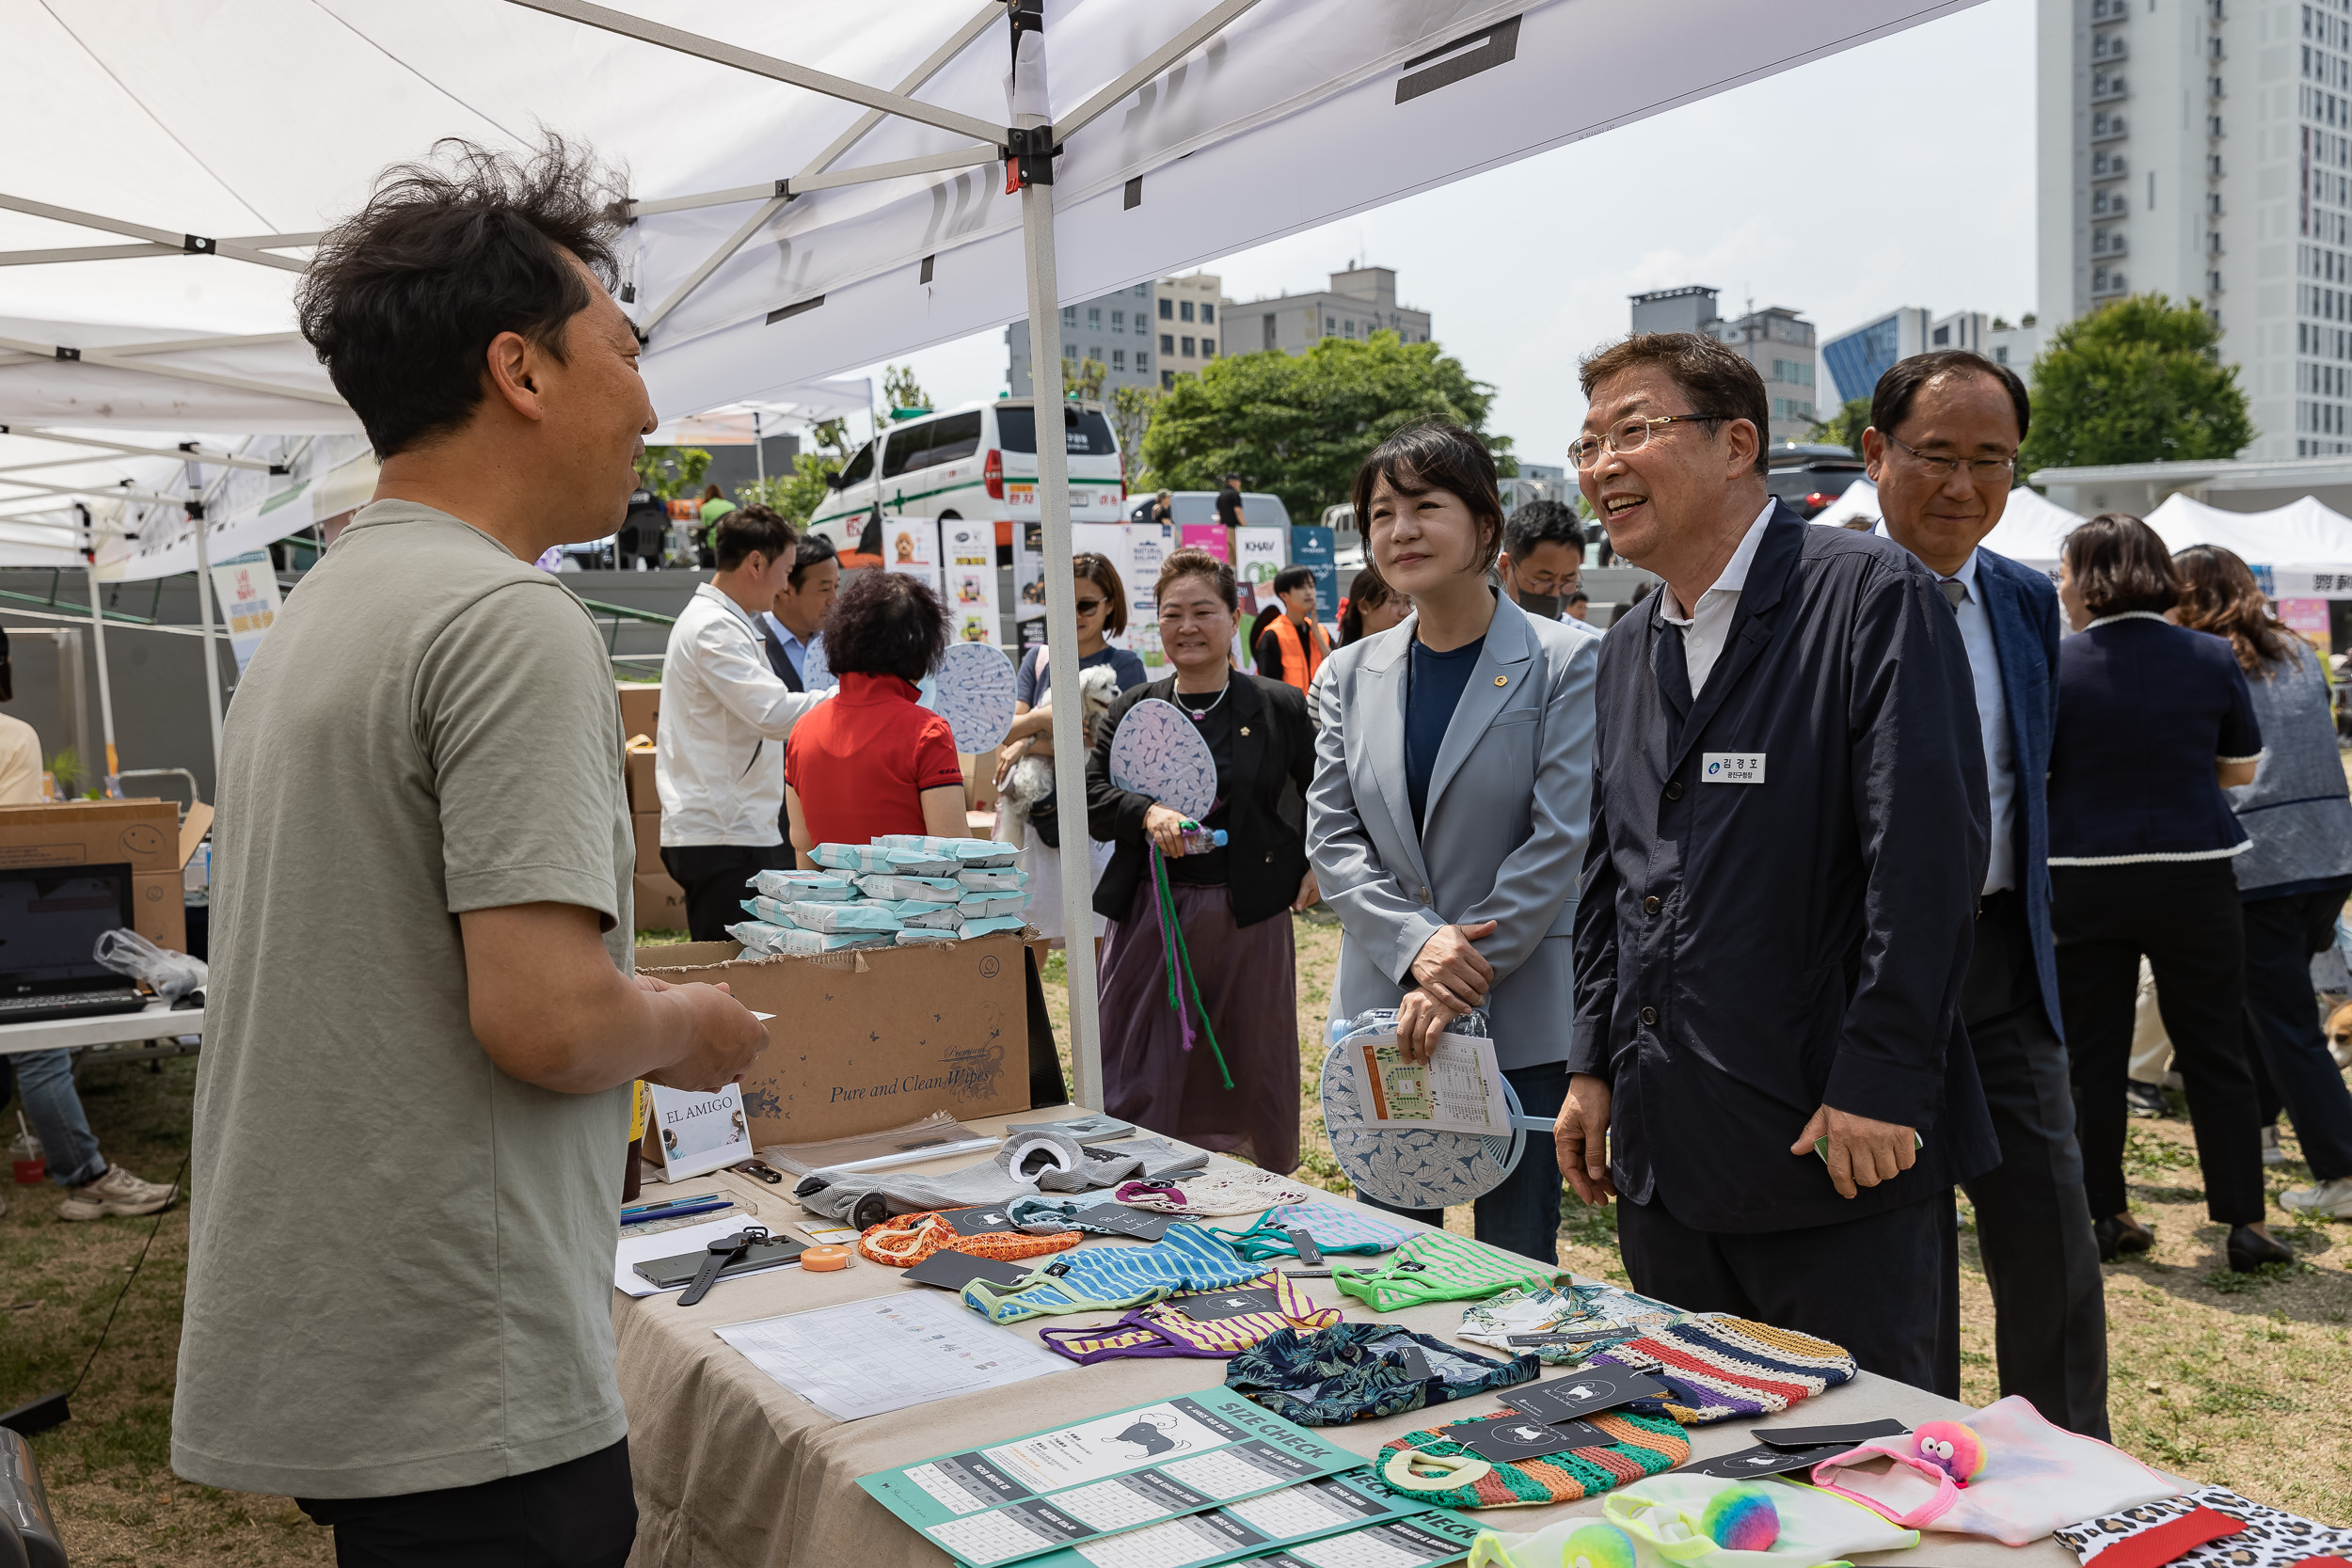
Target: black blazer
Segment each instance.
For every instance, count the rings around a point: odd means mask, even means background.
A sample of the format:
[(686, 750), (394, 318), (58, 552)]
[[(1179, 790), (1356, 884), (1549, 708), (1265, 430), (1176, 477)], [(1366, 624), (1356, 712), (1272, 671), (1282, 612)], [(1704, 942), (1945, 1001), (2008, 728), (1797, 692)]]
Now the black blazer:
[[(1808, 525), (1780, 505), (1766, 528), (1712, 674), (1687, 711), (1665, 694), (1662, 593), (1610, 628), (1599, 659), (1593, 819), (1575, 931), (1576, 1006), (1569, 1067), (1613, 1083), (1612, 1170), (1620, 1193), (1637, 1203), (1661, 1198), (1678, 1220), (1704, 1230), (1762, 1232), (1824, 1225), (1936, 1196), (1998, 1164), (1998, 1151), (1959, 1009), (1987, 856), (1987, 788), (1970, 672), (1958, 625), (1931, 574), (1890, 540)], [(1916, 1128), (1926, 1140), (1913, 1169), (1850, 1200), (1837, 1196), (1820, 1159), (1788, 1149), (1820, 1104)], [(1710, 753), (1761, 759), (1763, 783), (1708, 782)]]
[[(1234, 740), (1232, 792), (1228, 800), (1230, 893), (1235, 926), (1246, 927), (1287, 910), (1309, 868), (1303, 837), (1304, 796), (1314, 769), (1313, 738), (1302, 692), (1287, 685), (1237, 671), (1232, 673)], [(1173, 673), (1120, 694), (1108, 711), (1088, 762), (1088, 818), (1090, 837), (1117, 845), (1114, 855), (1094, 893), (1095, 912), (1120, 921), (1130, 915), (1137, 888), (1148, 874), (1148, 844), (1142, 827), (1151, 798), (1114, 787), (1108, 776), (1109, 751), (1120, 722), (1135, 705), (1150, 697), (1173, 702)]]

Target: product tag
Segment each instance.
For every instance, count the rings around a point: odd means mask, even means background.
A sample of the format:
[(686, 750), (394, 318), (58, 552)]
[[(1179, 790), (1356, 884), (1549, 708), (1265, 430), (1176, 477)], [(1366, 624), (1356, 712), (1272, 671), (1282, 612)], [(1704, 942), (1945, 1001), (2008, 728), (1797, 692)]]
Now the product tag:
[(1740, 1479), (1808, 1470), (1816, 1464), (1850, 1450), (1853, 1445), (1830, 1445), (1801, 1449), (1784, 1450), (1762, 1445), (1683, 1467), (1684, 1472), (1717, 1479)]
[(1602, 1329), (1575, 1332), (1547, 1332), (1506, 1335), (1506, 1343), (1513, 1348), (1531, 1348), (1549, 1346), (1569, 1346), (1613, 1338), (1629, 1338), (1638, 1335), (1640, 1330), (1630, 1326), (1619, 1326)]
[(1702, 753), (1701, 782), (1712, 784), (1760, 784), (1766, 782), (1766, 755), (1762, 753)]
[(1513, 1462), (1563, 1452), (1572, 1449), (1608, 1446), (1613, 1440), (1597, 1428), (1579, 1420), (1557, 1425), (1530, 1420), (1491, 1418), (1451, 1425), (1440, 1429), (1444, 1435), (1489, 1461)]
[(1171, 1303), (1195, 1321), (1207, 1322), (1254, 1314), (1280, 1312), (1281, 1304), (1274, 1287), (1260, 1288), (1184, 1296), (1173, 1299)]
[(1010, 1232), (1014, 1229), (1004, 1208), (971, 1207), (939, 1212), (939, 1217), (961, 1236)]
[(1645, 1373), (1626, 1369), (1597, 1367), (1503, 1394), (1503, 1402), (1525, 1416), (1552, 1425), (1593, 1412), (1610, 1409), (1636, 1400), (1667, 1392), (1666, 1386)]
[(982, 1258), (945, 1248), (908, 1270), (905, 1277), (911, 1282), (959, 1291), (973, 1279), (983, 1279), (997, 1285), (1014, 1285), (1026, 1276), (1028, 1271), (1019, 1264)]
[(1290, 1228), (1285, 1232), (1293, 1243), (1300, 1263), (1308, 1265), (1320, 1265), (1324, 1259), (1311, 1233), (1303, 1227)]
[(1779, 1449), (1793, 1449), (1832, 1445), (1857, 1446), (1872, 1438), (1903, 1434), (1910, 1429), (1898, 1419), (1889, 1418), (1870, 1421), (1839, 1425), (1756, 1429), (1750, 1434), (1767, 1446)]
[(1397, 1353), (1406, 1376), (1412, 1381), (1421, 1382), (1430, 1381), (1436, 1375), (1429, 1367), (1422, 1350), (1419, 1346), (1408, 1343), (1400, 1347)]
[(1128, 1208), (1115, 1203), (1101, 1203), (1072, 1214), (1070, 1224), (1079, 1228), (1089, 1228), (1151, 1242), (1161, 1240), (1175, 1216)]

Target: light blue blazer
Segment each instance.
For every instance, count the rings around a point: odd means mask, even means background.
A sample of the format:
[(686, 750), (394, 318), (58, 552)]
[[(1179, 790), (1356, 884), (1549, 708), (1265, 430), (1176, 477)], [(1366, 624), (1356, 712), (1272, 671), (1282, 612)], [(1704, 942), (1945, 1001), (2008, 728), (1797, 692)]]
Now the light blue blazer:
[(1589, 832), (1597, 669), (1602, 640), (1530, 617), (1503, 596), (1440, 747), (1430, 783), (1423, 832), (1414, 832), (1405, 755), (1407, 676), (1418, 617), (1333, 653), (1323, 689), (1315, 777), (1307, 800), (1307, 846), (1323, 897), (1338, 915), (1344, 932), (1331, 1004), (1333, 1019), (1398, 1005), (1420, 950), (1441, 926), (1496, 920), (1497, 932), (1476, 944), (1497, 972), (1486, 1006), (1500, 1063), (1508, 1069), (1566, 1060), (1572, 1012), (1571, 939), (1580, 871)]

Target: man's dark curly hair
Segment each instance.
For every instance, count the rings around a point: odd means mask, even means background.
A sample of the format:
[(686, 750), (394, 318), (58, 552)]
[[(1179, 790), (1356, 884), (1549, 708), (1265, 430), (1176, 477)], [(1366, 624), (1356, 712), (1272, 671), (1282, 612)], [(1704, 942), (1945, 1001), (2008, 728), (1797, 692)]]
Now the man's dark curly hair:
[(300, 328), (365, 428), (380, 461), (464, 424), (483, 398), (485, 348), (501, 332), (516, 331), (561, 361), (565, 324), (592, 302), (587, 282), (564, 256), (567, 251), (610, 288), (616, 275), (612, 246), (627, 178), (551, 133), (526, 157), (497, 151), (454, 137), (437, 142), (432, 159), (385, 169), (364, 208), (326, 233), (295, 295)]
[(889, 673), (917, 684), (939, 665), (948, 642), (949, 629), (946, 607), (929, 585), (910, 575), (868, 568), (838, 594), (821, 632), (827, 665), (834, 673)]

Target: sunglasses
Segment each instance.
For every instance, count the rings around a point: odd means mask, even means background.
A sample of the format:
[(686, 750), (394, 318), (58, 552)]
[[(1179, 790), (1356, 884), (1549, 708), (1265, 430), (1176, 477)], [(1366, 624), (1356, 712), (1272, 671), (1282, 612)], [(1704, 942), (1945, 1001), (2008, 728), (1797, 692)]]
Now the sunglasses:
[(1091, 615), (1104, 609), (1106, 600), (1097, 597), (1092, 598), (1078, 598), (1073, 601), (1076, 613), (1083, 615)]

